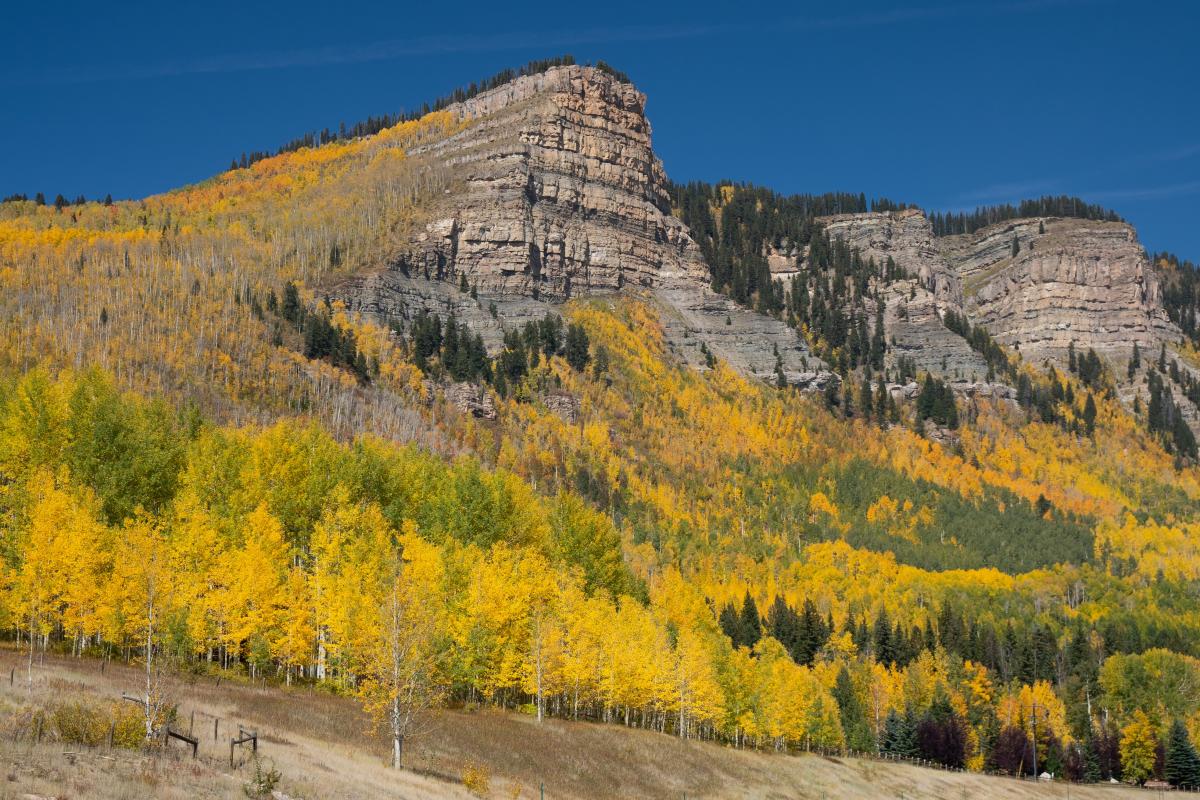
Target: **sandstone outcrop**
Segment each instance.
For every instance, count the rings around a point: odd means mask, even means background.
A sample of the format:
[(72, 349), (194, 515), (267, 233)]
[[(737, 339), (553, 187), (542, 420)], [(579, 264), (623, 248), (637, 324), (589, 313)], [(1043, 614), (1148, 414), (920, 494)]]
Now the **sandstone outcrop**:
[(962, 291), (959, 277), (939, 248), (928, 219), (918, 209), (892, 212), (869, 212), (829, 216), (818, 219), (831, 239), (841, 239), (858, 251), (863, 260), (874, 260), (881, 270), (889, 257), (911, 277), (886, 284), (882, 293), (885, 304), (884, 325), (890, 348), (888, 364), (895, 367), (900, 357), (911, 359), (919, 369), (959, 379), (980, 379), (987, 374), (987, 365), (983, 358), (972, 350), (965, 339), (946, 328), (942, 321), (946, 310), (961, 313)]
[[(1027, 360), (1054, 358), (1064, 362), (1072, 341), (1078, 351), (1092, 348), (1112, 361), (1125, 363), (1136, 341), (1144, 352), (1156, 351), (1162, 340), (1177, 340), (1179, 333), (1162, 308), (1159, 282), (1131, 226), (1124, 223), (1048, 218), (1013, 220), (990, 226), (972, 234), (939, 239), (943, 253), (962, 278), (966, 309), (973, 320), (983, 324), (997, 341), (1018, 349)], [(1012, 250), (1014, 237), (1019, 245), (1015, 256)]]
[(562, 300), (581, 293), (618, 290), (628, 285), (653, 287), (665, 276), (690, 275), (702, 281), (708, 275), (698, 249), (680, 222), (670, 216), (665, 172), (652, 149), (643, 93), (596, 68), (566, 65), (524, 77), (448, 108), (449, 112), (471, 122), (462, 132), (419, 150), (452, 166), (463, 187), (438, 208), (413, 256), (418, 268), (458, 281), (460, 274), (486, 294), (517, 294)]
[[(350, 308), (381, 318), (409, 320), (421, 309), (455, 317), (480, 332), (490, 350), (499, 349), (504, 330), (541, 317), (569, 298), (637, 292), (661, 307), (667, 343), (690, 365), (704, 365), (701, 345), (746, 374), (774, 379), (777, 358), (788, 378), (803, 386), (822, 384), (825, 364), (811, 355), (801, 337), (781, 321), (753, 313), (709, 289), (708, 269), (684, 225), (670, 215), (666, 176), (652, 149), (644, 94), (597, 68), (571, 65), (520, 78), (447, 109), (468, 123), (462, 131), (410, 153), (450, 172), (446, 194), (432, 204), (428, 223), (391, 267), (358, 277), (336, 290)], [(475, 295), (462, 291), (463, 278)]]
[(835, 215), (818, 219), (831, 239), (841, 238), (853, 248), (858, 250), (864, 260), (873, 259), (881, 267), (890, 257), (939, 301), (960, 305), (962, 301), (962, 290), (958, 275), (946, 260), (939, 248), (929, 221), (917, 208), (893, 212), (873, 212)]

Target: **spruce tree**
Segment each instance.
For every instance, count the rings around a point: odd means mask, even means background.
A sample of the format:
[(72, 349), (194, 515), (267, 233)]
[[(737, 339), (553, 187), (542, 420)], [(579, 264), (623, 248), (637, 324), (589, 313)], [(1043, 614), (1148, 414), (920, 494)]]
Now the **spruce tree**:
[(1095, 431), (1095, 423), (1097, 414), (1097, 410), (1093, 396), (1090, 391), (1087, 396), (1083, 412), (1083, 419), (1086, 430), (1089, 436), (1093, 435)]
[(847, 748), (852, 751), (875, 751), (876, 744), (864, 710), (854, 689), (852, 678), (847, 667), (843, 665), (837, 676), (832, 693), (838, 707)]
[(1164, 765), (1164, 776), (1168, 782), (1177, 787), (1200, 787), (1200, 758), (1190, 739), (1186, 727), (1178, 717), (1172, 723), (1166, 741)]
[(747, 591), (744, 600), (739, 619), (740, 634), (742, 638), (741, 643), (750, 648), (754, 647), (762, 637), (762, 629), (761, 620), (754, 600)]
[(739, 616), (732, 604), (726, 604), (722, 609), (718, 618), (719, 624), (722, 630), (731, 641), (732, 645), (736, 648), (742, 644), (741, 628)]
[(583, 371), (588, 365), (590, 358), (589, 348), (590, 344), (585, 328), (577, 323), (572, 323), (567, 329), (564, 354), (569, 366), (578, 371)]

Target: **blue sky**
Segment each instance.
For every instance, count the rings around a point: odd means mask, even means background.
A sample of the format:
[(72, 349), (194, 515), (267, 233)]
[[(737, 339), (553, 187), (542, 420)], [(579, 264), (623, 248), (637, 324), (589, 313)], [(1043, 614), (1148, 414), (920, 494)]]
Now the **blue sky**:
[(298, 0), (279, 6), (220, 3), (7, 3), (0, 13), (0, 192), (136, 197), (205, 178), (244, 150), (270, 149), (304, 131), (416, 105), (506, 67), (569, 51), (581, 60), (603, 59), (628, 72), (648, 97), (656, 147), (673, 179), (746, 180), (786, 192), (852, 191), (953, 210), (1050, 193), (1070, 193), (1112, 207), (1136, 224), (1145, 246), (1200, 261), (1200, 3), (1115, 0), (917, 0), (913, 2), (678, 4), (641, 2), (352, 4)]

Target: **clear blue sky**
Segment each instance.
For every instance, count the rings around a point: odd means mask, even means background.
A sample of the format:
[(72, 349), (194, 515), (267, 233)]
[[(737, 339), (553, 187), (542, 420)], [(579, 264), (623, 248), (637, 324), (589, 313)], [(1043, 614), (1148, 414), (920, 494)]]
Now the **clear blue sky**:
[(603, 59), (626, 71), (648, 95), (656, 146), (674, 180), (745, 179), (786, 192), (859, 191), (945, 210), (1064, 192), (1108, 205), (1135, 223), (1146, 247), (1200, 260), (1200, 3), (1117, 0), (1040, 0), (807, 3), (506, 2), (352, 3), (295, 1), (272, 8), (220, 3), (159, 3), (6, 3), (0, 14), (0, 192), (136, 197), (205, 178), (245, 150), (269, 149), (307, 130), (418, 105), (463, 84), (536, 58), (570, 52), (581, 60)]

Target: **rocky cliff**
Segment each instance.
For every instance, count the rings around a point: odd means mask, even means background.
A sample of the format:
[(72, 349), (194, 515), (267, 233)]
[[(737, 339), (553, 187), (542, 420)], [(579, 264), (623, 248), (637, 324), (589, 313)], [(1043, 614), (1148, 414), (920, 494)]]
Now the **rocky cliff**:
[[(450, 171), (449, 190), (430, 207), (428, 224), (388, 268), (360, 278), (337, 291), (352, 308), (384, 317), (409, 318), (420, 309), (454, 314), (482, 333), (491, 348), (499, 346), (503, 328), (543, 315), (556, 304), (577, 296), (636, 291), (663, 305), (666, 334), (679, 354), (694, 365), (704, 364), (701, 344), (749, 375), (774, 376), (777, 353), (785, 372), (797, 383), (820, 381), (821, 362), (810, 355), (800, 336), (779, 321), (750, 312), (708, 289), (708, 270), (686, 228), (670, 214), (666, 175), (653, 151), (644, 95), (601, 69), (573, 64), (522, 77), (447, 109), (467, 124), (460, 132), (409, 153)], [(458, 291), (465, 281), (477, 297)]]
[(998, 341), (1018, 349), (1028, 359), (1056, 358), (1064, 361), (1071, 341), (1077, 349), (1093, 348), (1112, 362), (1125, 362), (1136, 341), (1145, 353), (1157, 350), (1160, 341), (1178, 339), (1178, 333), (1162, 309), (1159, 284), (1132, 227), (1123, 223), (1049, 218), (1014, 220), (993, 225), (969, 235), (947, 237), (938, 241), (942, 252), (961, 277), (966, 309), (974, 321), (984, 324)]
[(592, 67), (566, 66), (522, 78), (451, 107), (448, 111), (472, 123), (459, 134), (427, 147), (425, 152), (454, 167), (462, 181), (460, 189), (440, 207), (413, 256), (419, 267), (456, 280), (462, 275), (482, 292), (563, 299), (579, 293), (621, 289), (626, 285), (653, 286), (668, 278), (691, 275), (701, 279), (707, 274), (698, 250), (679, 221), (669, 216), (665, 174), (651, 147), (650, 126), (644, 114), (646, 98), (632, 86)]
[(831, 239), (841, 239), (858, 251), (864, 260), (872, 259), (881, 267), (890, 258), (908, 274), (908, 278), (892, 282), (883, 288), (885, 330), (890, 345), (888, 363), (894, 365), (899, 357), (911, 358), (919, 368), (964, 381), (984, 378), (987, 372), (986, 362), (963, 338), (945, 327), (941, 320), (947, 310), (962, 312), (962, 289), (959, 277), (939, 248), (928, 219), (918, 210), (845, 214), (818, 218)]
[(894, 212), (877, 212), (837, 215), (818, 219), (831, 238), (841, 238), (861, 253), (863, 259), (873, 259), (881, 265), (890, 257), (938, 300), (961, 305), (962, 293), (959, 276), (946, 260), (939, 248), (929, 221), (921, 211), (913, 209)]

